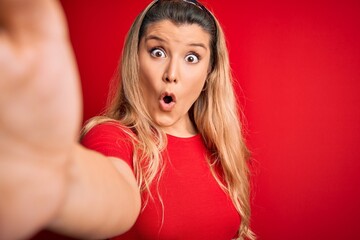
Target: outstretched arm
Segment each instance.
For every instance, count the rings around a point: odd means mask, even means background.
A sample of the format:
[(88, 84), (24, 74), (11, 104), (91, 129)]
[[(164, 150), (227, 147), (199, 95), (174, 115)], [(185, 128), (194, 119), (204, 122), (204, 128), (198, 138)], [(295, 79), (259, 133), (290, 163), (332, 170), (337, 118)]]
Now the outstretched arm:
[(0, 197), (0, 239), (16, 239), (30, 234), (48, 222), (56, 213), (64, 197), (67, 178), (67, 170), (70, 160), (67, 156), (72, 150), (80, 124), (80, 97), (78, 76), (66, 29), (65, 21), (58, 2), (45, 0), (0, 0)]
[(112, 157), (108, 158), (94, 151), (89, 150), (81, 146), (77, 146), (74, 156), (73, 163), (70, 174), (70, 183), (66, 196), (65, 201), (57, 216), (49, 226), (49, 228), (63, 234), (79, 238), (92, 239), (104, 239), (124, 233), (134, 224), (140, 211), (140, 193), (134, 175), (132, 171), (125, 161)]
[(41, 228), (48, 227), (62, 233), (83, 238), (99, 238), (124, 232), (133, 224), (139, 212), (140, 204), (139, 191), (133, 174), (128, 166), (120, 160), (108, 158), (80, 146), (77, 141), (81, 118), (81, 97), (77, 69), (68, 35), (65, 19), (59, 3), (53, 0), (0, 0), (0, 239), (15, 239), (26, 238)]

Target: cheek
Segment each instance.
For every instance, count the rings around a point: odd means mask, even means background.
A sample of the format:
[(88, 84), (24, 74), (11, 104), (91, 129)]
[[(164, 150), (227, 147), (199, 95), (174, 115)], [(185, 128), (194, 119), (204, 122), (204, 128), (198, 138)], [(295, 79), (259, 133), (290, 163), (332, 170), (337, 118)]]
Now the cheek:
[(191, 71), (190, 72), (189, 70), (187, 80), (188, 78), (188, 87), (191, 94), (192, 95), (196, 95), (198, 96), (201, 92), (204, 86), (207, 76), (207, 74), (204, 74), (204, 71), (202, 71), (198, 73)]
[(155, 88), (156, 79), (158, 78), (157, 73), (158, 75), (157, 71), (154, 70), (157, 69), (153, 67), (145, 61), (143, 60), (144, 61), (140, 61), (140, 75), (139, 73), (140, 86), (145, 90), (147, 90)]
[(210, 59), (203, 59), (199, 64), (195, 66), (190, 69), (184, 69), (183, 74), (184, 72), (184, 79), (187, 79), (191, 93), (198, 96), (201, 92), (202, 91), (209, 73), (209, 63)]
[(185, 91), (185, 96), (187, 104), (186, 103), (187, 107), (191, 107), (196, 101), (199, 97), (203, 89), (205, 81), (205, 79), (203, 76), (200, 81), (198, 78), (197, 81), (190, 84), (189, 85), (186, 92)]

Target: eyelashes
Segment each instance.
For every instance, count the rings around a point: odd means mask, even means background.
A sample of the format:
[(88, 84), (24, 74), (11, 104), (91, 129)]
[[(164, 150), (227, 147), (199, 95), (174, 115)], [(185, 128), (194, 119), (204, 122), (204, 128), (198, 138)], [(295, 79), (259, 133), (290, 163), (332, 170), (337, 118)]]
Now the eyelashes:
[[(160, 47), (154, 47), (156, 48), (151, 48), (149, 52), (150, 52), (150, 55), (155, 58), (166, 58), (167, 56), (167, 55), (164, 49)], [(191, 63), (196, 63), (200, 61), (201, 59), (200, 55), (195, 52), (189, 52), (184, 58), (185, 61)]]
[(151, 56), (155, 57), (156, 58), (165, 58), (166, 56), (165, 51), (163, 49), (159, 48), (155, 47), (157, 48), (152, 48), (150, 51)]
[(185, 58), (186, 61), (192, 63), (196, 63), (200, 61), (200, 56), (197, 54), (193, 52), (194, 53), (189, 53)]

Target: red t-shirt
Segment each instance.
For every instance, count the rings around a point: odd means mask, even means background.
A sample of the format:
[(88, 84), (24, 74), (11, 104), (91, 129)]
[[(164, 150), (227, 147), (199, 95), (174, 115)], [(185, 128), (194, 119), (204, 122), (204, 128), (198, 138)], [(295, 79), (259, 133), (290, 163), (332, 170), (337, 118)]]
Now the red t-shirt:
[[(158, 185), (155, 183), (150, 187), (154, 200), (149, 199), (148, 203), (142, 211), (133, 227), (126, 233), (113, 239), (121, 240), (130, 239), (185, 239), (228, 240), (234, 238), (240, 224), (240, 217), (228, 195), (222, 190), (212, 175), (206, 159), (207, 151), (200, 135), (187, 138), (182, 138), (168, 135), (168, 146), (163, 156), (165, 164), (165, 169)], [(117, 157), (125, 161), (132, 167), (132, 147), (129, 136), (123, 132), (124, 127), (112, 124), (100, 124), (91, 129), (82, 140), (84, 146), (102, 153), (107, 156)], [(163, 208), (159, 199), (159, 194), (163, 204)]]

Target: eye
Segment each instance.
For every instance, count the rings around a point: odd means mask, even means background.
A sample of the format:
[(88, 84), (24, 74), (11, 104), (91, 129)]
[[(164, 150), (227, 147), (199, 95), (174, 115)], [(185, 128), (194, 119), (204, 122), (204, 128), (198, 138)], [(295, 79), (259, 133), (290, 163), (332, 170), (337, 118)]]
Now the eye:
[(152, 49), (150, 52), (151, 56), (158, 58), (162, 58), (166, 57), (166, 54), (165, 53), (162, 49), (156, 48)]
[(191, 63), (195, 63), (199, 62), (199, 58), (197, 54), (190, 54), (186, 56), (185, 59), (187, 62)]

